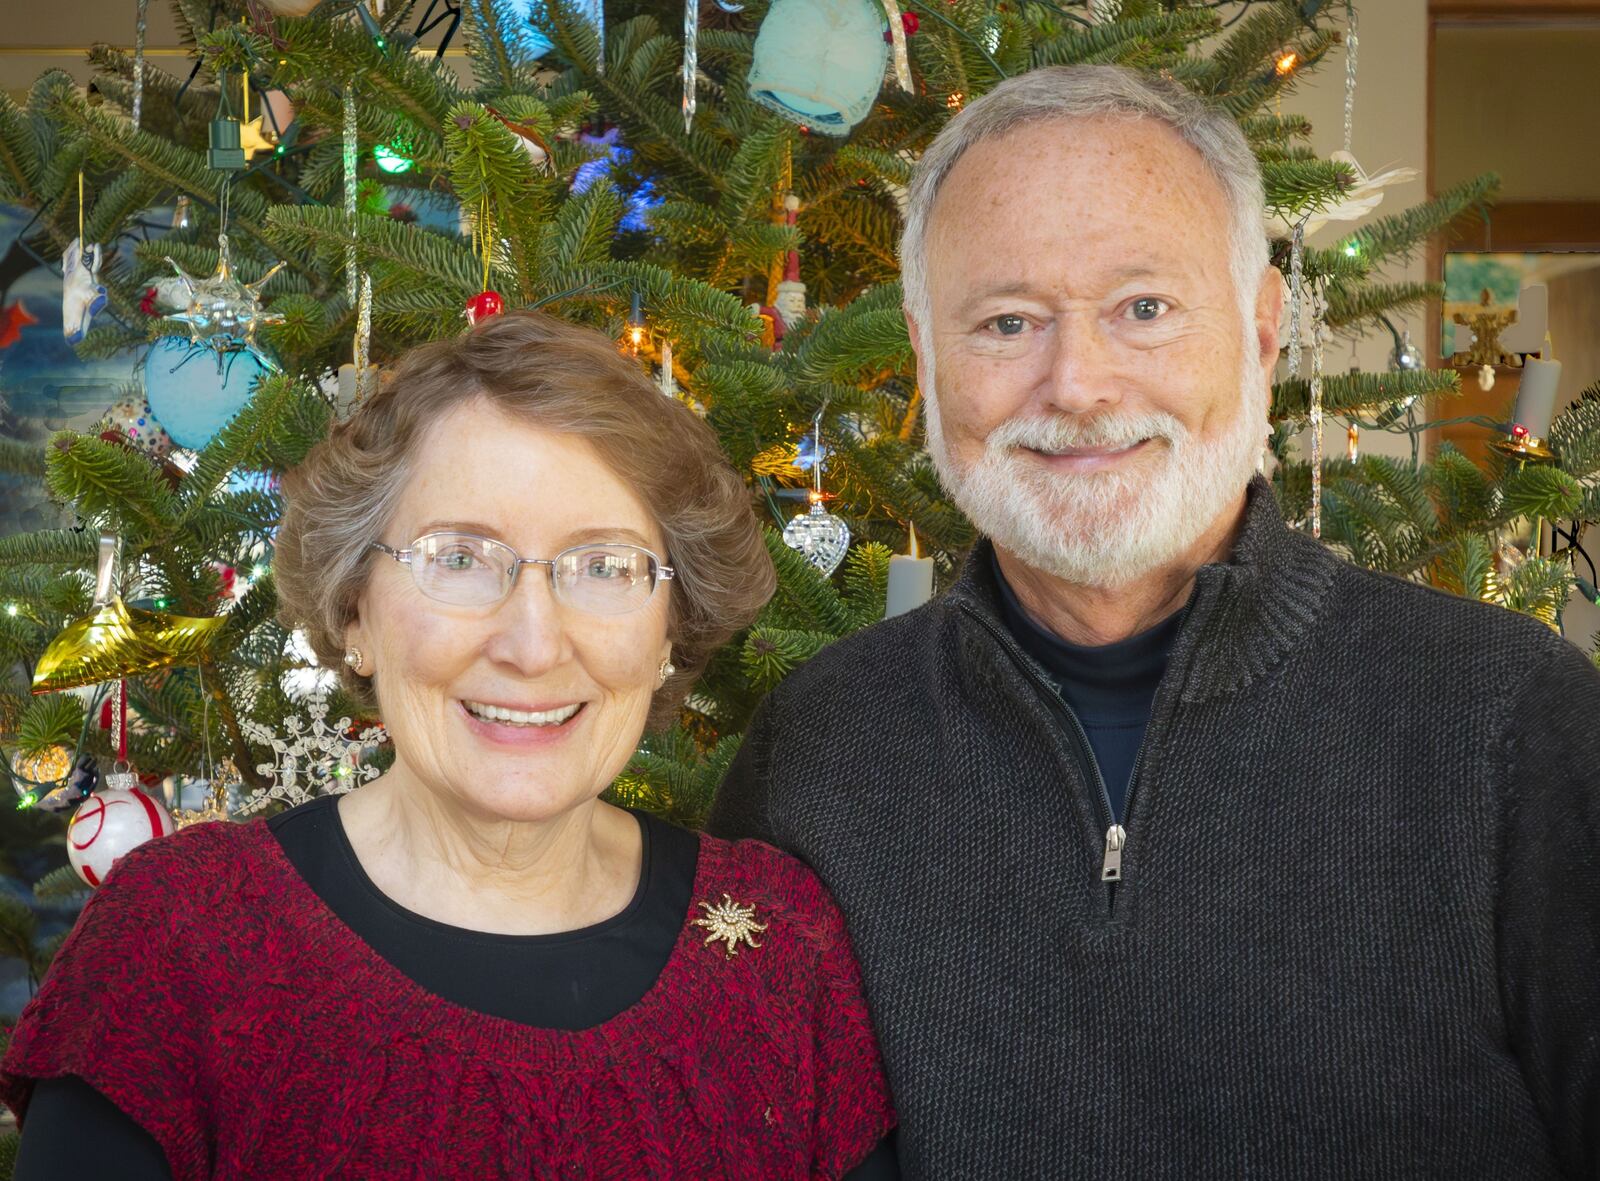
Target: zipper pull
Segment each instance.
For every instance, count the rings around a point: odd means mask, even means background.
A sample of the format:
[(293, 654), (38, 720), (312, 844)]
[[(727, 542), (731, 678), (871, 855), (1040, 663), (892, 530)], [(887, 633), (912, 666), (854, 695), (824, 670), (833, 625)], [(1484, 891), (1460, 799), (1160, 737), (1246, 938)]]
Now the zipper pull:
[(1107, 830), (1105, 849), (1102, 867), (1101, 881), (1109, 882), (1120, 881), (1122, 876), (1121, 864), (1126, 838), (1125, 829), (1120, 825), (1113, 825)]

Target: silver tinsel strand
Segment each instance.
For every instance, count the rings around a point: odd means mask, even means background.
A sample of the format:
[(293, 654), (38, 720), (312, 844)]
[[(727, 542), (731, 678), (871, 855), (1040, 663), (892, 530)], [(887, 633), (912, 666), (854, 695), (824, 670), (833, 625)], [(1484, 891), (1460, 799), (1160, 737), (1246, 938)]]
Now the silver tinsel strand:
[(1298, 375), (1301, 362), (1302, 332), (1302, 318), (1301, 301), (1303, 284), (1304, 232), (1304, 220), (1295, 226), (1292, 236), (1289, 284), (1290, 312), (1289, 334), (1287, 348), (1287, 376), (1292, 379)]
[(139, 129), (141, 120), (145, 66), (145, 49), (148, 0), (137, 0), (133, 87), (131, 108), (132, 122), (135, 130)]
[(363, 272), (360, 276), (357, 310), (357, 327), (354, 344), (353, 359), (356, 373), (355, 404), (359, 405), (371, 391), (368, 387), (371, 379), (369, 372), (369, 356), (371, 329), (372, 299), (372, 283), (370, 273)]
[(689, 133), (696, 108), (696, 85), (698, 46), (699, 0), (685, 0), (684, 31), (683, 82), (682, 104), (685, 135)]
[(344, 211), (352, 238), (346, 248), (345, 269), (347, 299), (350, 304), (355, 304), (358, 294), (357, 251), (354, 238), (354, 224), (357, 208), (357, 187), (358, 141), (356, 100), (353, 80), (349, 80), (344, 88), (343, 101), (343, 129), (342, 160), (344, 176)]
[(605, 21), (603, 0), (594, 0), (593, 9), (597, 41), (596, 75), (605, 77), (606, 54), (605, 45)]
[(1344, 104), (1344, 152), (1351, 152), (1353, 139), (1353, 119), (1356, 89), (1359, 40), (1356, 9), (1353, 0), (1346, 0), (1348, 30), (1346, 37), (1346, 70)]
[(1116, 19), (1120, 11), (1122, 0), (1089, 0), (1088, 11), (1089, 18), (1093, 23), (1100, 24), (1108, 23)]
[(1311, 341), (1310, 413), (1311, 517), (1312, 536), (1321, 539), (1321, 511), (1323, 408), (1322, 397), (1324, 353), (1323, 334), (1327, 305), (1320, 280), (1311, 287), (1312, 317), (1309, 328)]

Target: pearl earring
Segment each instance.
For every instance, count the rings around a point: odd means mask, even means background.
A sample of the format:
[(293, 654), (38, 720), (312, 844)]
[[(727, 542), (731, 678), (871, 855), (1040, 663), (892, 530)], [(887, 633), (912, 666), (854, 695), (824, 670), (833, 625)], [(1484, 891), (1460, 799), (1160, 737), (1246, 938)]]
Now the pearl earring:
[(658, 688), (662, 686), (677, 671), (676, 667), (672, 664), (670, 659), (664, 659), (658, 670)]
[(344, 655), (344, 661), (349, 668), (359, 676), (363, 663), (363, 656), (361, 652), (358, 648), (351, 647), (347, 649)]

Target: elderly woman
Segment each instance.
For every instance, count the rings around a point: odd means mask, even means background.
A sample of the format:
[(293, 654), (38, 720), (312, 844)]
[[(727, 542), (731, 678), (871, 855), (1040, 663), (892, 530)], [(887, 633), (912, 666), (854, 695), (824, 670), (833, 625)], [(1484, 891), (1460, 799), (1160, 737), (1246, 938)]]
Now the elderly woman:
[(250, 823), (198, 825), (130, 852), (94, 897), (14, 1034), (0, 1088), (25, 1121), (18, 1178), (106, 1175), (121, 1178), (828, 1178), (894, 1175), (885, 1138), (894, 1120), (841, 914), (808, 869), (766, 845), (700, 836), (598, 798), (627, 763), (647, 722), (668, 720), (715, 649), (756, 614), (775, 582), (745, 491), (707, 428), (597, 334), (539, 314), (508, 314), (407, 354), (381, 389), (287, 477), (275, 572), (285, 618), (303, 626), (318, 657), (376, 700), (395, 747), (393, 768), (369, 785)]

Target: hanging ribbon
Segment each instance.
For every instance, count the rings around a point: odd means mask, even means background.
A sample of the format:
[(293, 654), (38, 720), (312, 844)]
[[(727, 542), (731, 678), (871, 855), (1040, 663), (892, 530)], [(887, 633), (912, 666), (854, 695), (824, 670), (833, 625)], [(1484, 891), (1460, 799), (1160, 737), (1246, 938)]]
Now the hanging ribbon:
[(145, 72), (145, 49), (148, 0), (137, 0), (133, 88), (131, 107), (132, 124), (135, 130), (140, 128)]
[(915, 94), (914, 87), (907, 54), (904, 22), (897, 0), (881, 0), (888, 19), (892, 50), (892, 57), (896, 81), (905, 92)]

